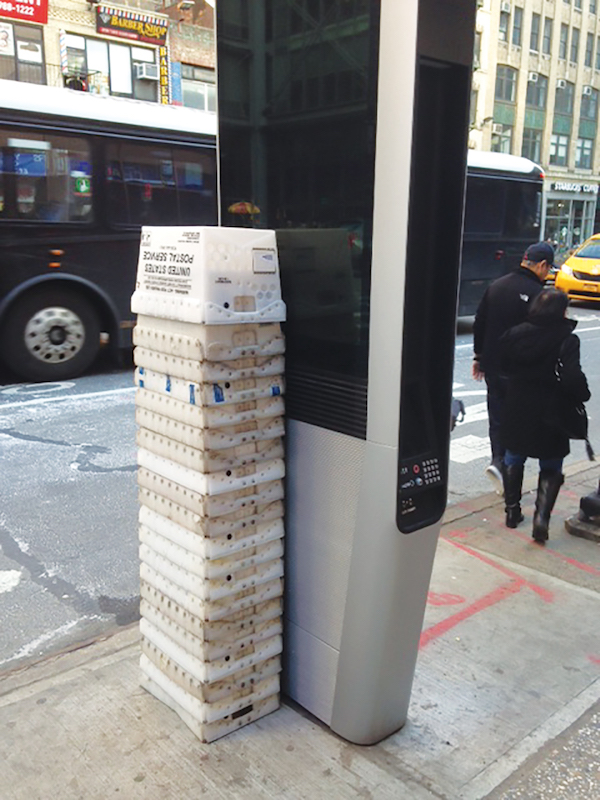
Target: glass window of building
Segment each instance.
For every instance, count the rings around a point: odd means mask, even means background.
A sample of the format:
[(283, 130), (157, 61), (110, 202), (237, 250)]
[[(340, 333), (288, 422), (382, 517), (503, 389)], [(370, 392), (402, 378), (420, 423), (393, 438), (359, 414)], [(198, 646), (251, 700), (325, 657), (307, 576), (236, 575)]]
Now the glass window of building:
[(593, 149), (594, 140), (587, 138), (577, 138), (575, 166), (582, 169), (592, 169)]
[(495, 96), (496, 100), (514, 103), (516, 94), (516, 85), (517, 71), (509, 66), (502, 65), (498, 65), (497, 70), (495, 92)]
[(568, 25), (562, 23), (560, 31), (559, 50), (559, 59), (566, 59), (567, 55), (568, 40), (568, 36), (569, 30)]
[(535, 129), (525, 128), (523, 132), (522, 151), (521, 155), (539, 164), (541, 158), (542, 132)]
[(582, 0), (574, 0), (574, 8), (580, 10), (582, 9)]
[(39, 84), (46, 84), (44, 49), (41, 27), (15, 24), (3, 20), (0, 24), (0, 41), (2, 45), (0, 49), (0, 79), (6, 79)]
[(596, 42), (596, 57), (595, 68), (600, 71), (600, 36), (598, 36)]
[(592, 14), (596, 14), (597, 8), (597, 4), (596, 0), (589, 0), (589, 12)]
[(214, 73), (210, 70), (191, 65), (182, 64), (181, 68), (183, 101), (183, 105), (201, 110), (216, 111), (216, 89), (214, 79)]
[(577, 28), (573, 28), (571, 36), (570, 61), (577, 64), (579, 50), (580, 30)]
[(534, 13), (532, 15), (532, 20), (530, 36), (530, 50), (535, 52), (539, 51), (540, 28), (541, 18), (540, 14)]
[(507, 12), (501, 11), (499, 21), (499, 39), (502, 41), (508, 41), (508, 34), (510, 23), (510, 14)]
[(477, 113), (478, 93), (478, 89), (472, 89), (471, 88), (469, 117), (469, 121), (471, 128), (475, 127), (477, 123)]
[(523, 9), (515, 5), (513, 19), (512, 44), (516, 46), (520, 46), (522, 41), (522, 29), (523, 13)]
[(511, 153), (513, 128), (509, 125), (499, 125), (495, 124), (494, 129), (499, 128), (492, 133), (491, 151), (498, 152), (510, 154)]
[(548, 78), (538, 73), (536, 81), (528, 81), (526, 97), (526, 104), (528, 107), (540, 109), (545, 109), (546, 105), (548, 89)]
[(585, 56), (584, 63), (586, 67), (591, 67), (593, 62), (594, 35), (592, 32), (587, 34)]
[(568, 161), (568, 153), (570, 136), (559, 134), (552, 134), (550, 142), (550, 156), (549, 158), (550, 164), (560, 166), (566, 166)]
[(574, 84), (565, 80), (560, 86), (557, 86), (555, 100), (555, 113), (561, 115), (572, 115), (574, 102)]
[(81, 81), (85, 90), (99, 94), (108, 94), (155, 102), (158, 102), (158, 66), (156, 62), (156, 49), (149, 47), (142, 47), (100, 40), (72, 34), (66, 34), (68, 73), (64, 76), (67, 84), (74, 79)]
[(581, 103), (581, 109), (580, 114), (582, 119), (596, 121), (598, 116), (598, 102), (599, 92), (591, 87), (584, 87)]
[(480, 31), (476, 31), (474, 39), (474, 68), (476, 69), (480, 68), (481, 64), (481, 49), (482, 35)]
[(544, 23), (542, 46), (542, 52), (547, 55), (551, 54), (552, 41), (553, 23), (553, 18), (545, 18)]

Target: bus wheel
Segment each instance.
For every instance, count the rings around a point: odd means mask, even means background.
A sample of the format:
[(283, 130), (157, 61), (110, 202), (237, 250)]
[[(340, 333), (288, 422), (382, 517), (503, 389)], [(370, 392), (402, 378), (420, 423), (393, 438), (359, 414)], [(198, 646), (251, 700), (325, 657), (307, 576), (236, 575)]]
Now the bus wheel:
[(100, 327), (97, 313), (91, 303), (83, 296), (65, 289), (49, 288), (26, 295), (12, 306), (2, 327), (3, 358), (7, 365), (23, 378), (32, 381), (49, 381), (70, 379), (81, 374), (96, 358), (100, 345)]

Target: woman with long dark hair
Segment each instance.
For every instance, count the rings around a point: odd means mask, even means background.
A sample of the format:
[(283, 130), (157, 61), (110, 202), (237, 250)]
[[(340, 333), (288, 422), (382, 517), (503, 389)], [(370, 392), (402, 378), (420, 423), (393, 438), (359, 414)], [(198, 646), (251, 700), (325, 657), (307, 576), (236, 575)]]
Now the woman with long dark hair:
[[(574, 403), (588, 401), (590, 396), (587, 380), (580, 366), (580, 340), (573, 332), (577, 322), (565, 317), (568, 304), (568, 295), (555, 289), (548, 289), (541, 292), (533, 301), (526, 321), (506, 332), (501, 340), (503, 366), (509, 379), (503, 421), (503, 440), (506, 446), (504, 479), (506, 526), (514, 529), (523, 519), (520, 505), (524, 465), (527, 456), (539, 459), (539, 475), (532, 534), (534, 540), (542, 544), (547, 540), (550, 517), (564, 478), (562, 472), (563, 459), (570, 451), (568, 435), (561, 426), (558, 414), (560, 392)], [(559, 384), (556, 372), (559, 356), (562, 363)]]

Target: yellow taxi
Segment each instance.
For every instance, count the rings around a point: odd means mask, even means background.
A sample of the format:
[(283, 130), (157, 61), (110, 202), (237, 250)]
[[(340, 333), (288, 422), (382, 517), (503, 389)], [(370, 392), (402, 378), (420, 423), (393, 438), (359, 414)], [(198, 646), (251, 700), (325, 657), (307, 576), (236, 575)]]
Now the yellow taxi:
[(600, 301), (600, 234), (596, 234), (584, 242), (565, 262), (556, 274), (555, 281), (556, 288), (568, 294), (569, 298), (585, 300), (593, 300)]

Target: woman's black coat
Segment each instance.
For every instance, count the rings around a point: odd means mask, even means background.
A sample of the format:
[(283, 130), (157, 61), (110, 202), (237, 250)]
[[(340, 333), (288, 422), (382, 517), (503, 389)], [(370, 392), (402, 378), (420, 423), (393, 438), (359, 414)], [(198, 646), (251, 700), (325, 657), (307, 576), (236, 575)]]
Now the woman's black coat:
[(564, 318), (558, 321), (529, 320), (508, 330), (501, 339), (502, 363), (508, 382), (506, 400), (503, 411), (503, 442), (508, 450), (521, 455), (546, 459), (564, 457), (569, 453), (569, 438), (551, 421), (559, 389), (555, 369), (559, 353), (564, 366), (561, 371), (562, 391), (566, 392), (576, 401), (587, 401), (590, 397), (587, 381), (580, 365), (580, 339), (572, 332), (576, 325), (575, 321)]

